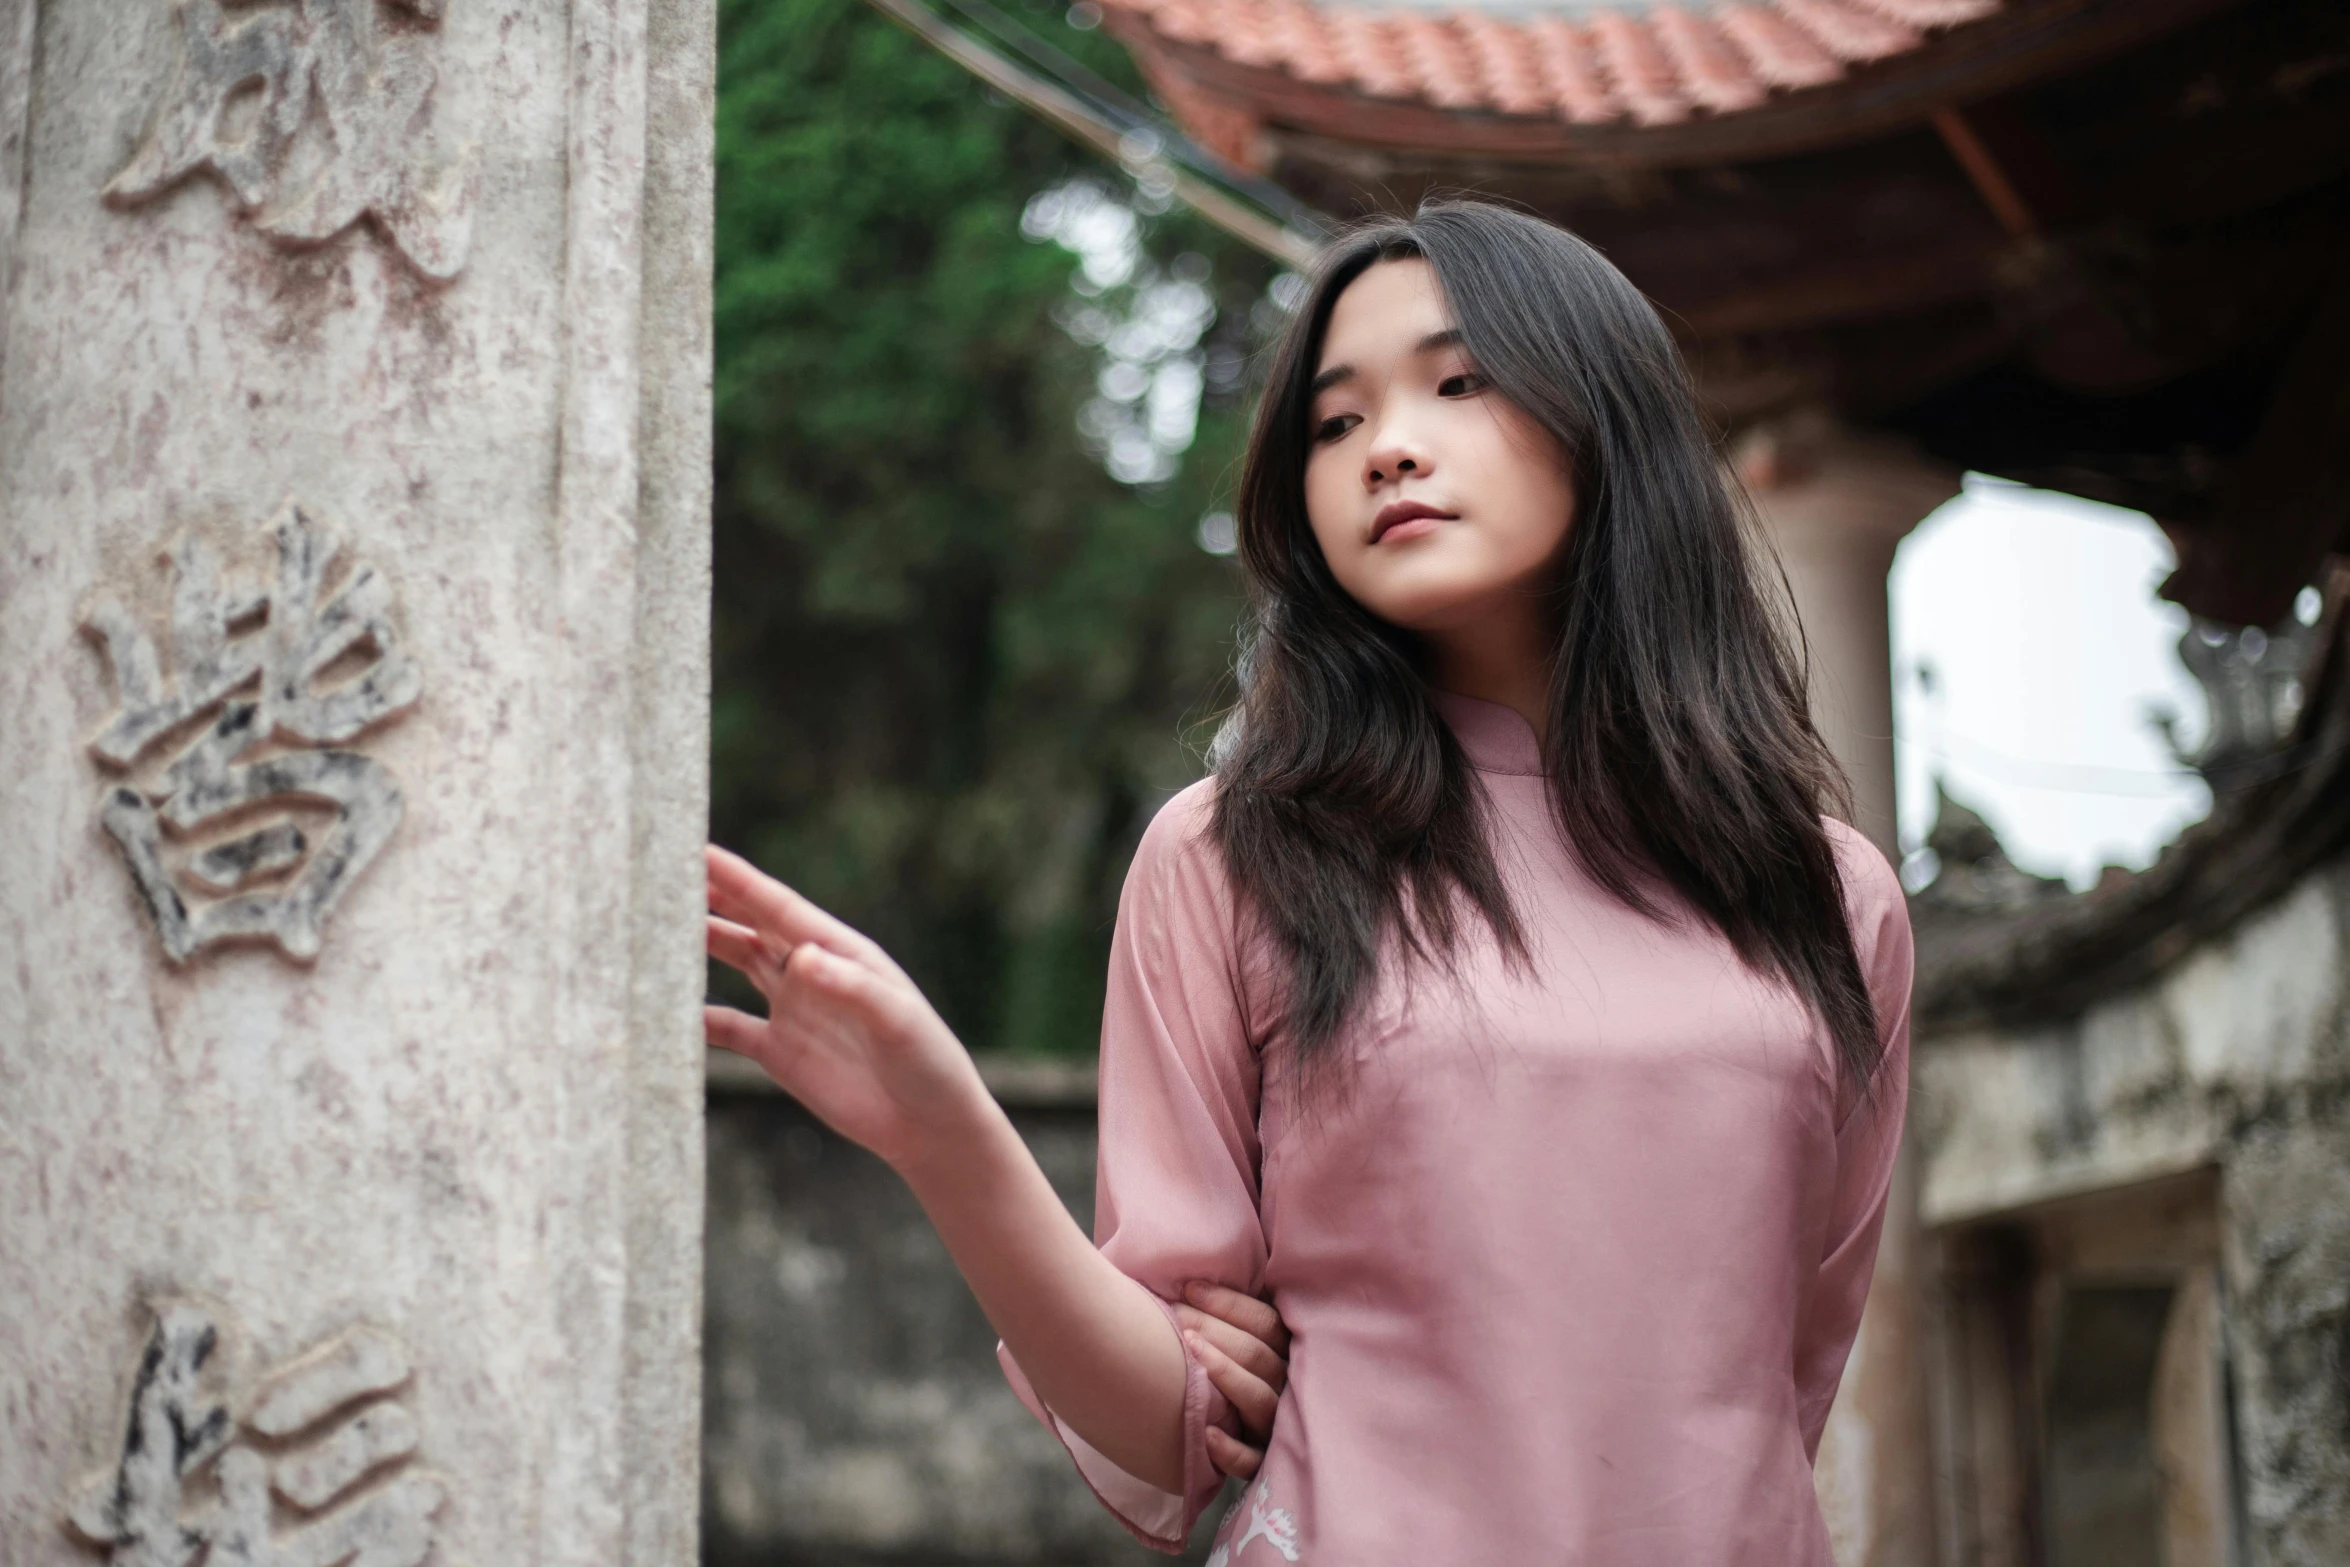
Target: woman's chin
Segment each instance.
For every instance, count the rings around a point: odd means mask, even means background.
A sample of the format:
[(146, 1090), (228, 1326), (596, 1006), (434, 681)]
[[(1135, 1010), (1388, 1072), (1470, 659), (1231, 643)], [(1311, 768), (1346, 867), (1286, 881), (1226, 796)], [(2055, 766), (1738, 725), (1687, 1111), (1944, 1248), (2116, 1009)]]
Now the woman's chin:
[(1397, 561), (1374, 582), (1350, 587), (1359, 602), (1378, 618), (1401, 629), (1421, 633), (1456, 630), (1485, 613), (1506, 590), (1505, 585), (1489, 581), (1483, 573), (1462, 569), (1456, 562), (1430, 561)]

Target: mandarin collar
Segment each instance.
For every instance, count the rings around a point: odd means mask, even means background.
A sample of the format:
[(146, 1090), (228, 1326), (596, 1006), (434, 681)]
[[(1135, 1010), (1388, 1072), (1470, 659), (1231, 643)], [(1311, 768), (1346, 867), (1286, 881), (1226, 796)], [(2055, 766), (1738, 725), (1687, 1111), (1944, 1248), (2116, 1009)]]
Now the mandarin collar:
[(1544, 772), (1539, 745), (1533, 728), (1521, 714), (1507, 706), (1431, 688), (1430, 695), (1439, 714), (1450, 727), (1472, 767), (1482, 772), (1540, 777)]

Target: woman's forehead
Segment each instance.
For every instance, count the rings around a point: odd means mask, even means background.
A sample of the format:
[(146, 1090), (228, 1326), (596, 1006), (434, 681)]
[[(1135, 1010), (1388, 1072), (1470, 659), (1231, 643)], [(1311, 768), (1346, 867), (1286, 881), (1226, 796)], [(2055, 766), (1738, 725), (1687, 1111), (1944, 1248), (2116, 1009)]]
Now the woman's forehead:
[(1409, 354), (1432, 335), (1452, 327), (1451, 314), (1431, 266), (1423, 258), (1411, 257), (1377, 262), (1351, 281), (1335, 299), (1324, 333), (1317, 373), (1335, 365), (1398, 358)]

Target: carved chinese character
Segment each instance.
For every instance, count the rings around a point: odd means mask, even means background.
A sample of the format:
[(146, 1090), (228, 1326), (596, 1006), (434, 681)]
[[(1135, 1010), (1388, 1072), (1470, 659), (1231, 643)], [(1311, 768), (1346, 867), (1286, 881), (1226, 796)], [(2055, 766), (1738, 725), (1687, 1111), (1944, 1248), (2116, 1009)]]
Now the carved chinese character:
[(289, 503), (274, 524), (275, 578), (260, 590), (230, 581), (202, 539), (187, 536), (171, 554), (176, 577), (168, 674), (149, 633), (112, 599), (99, 600), (84, 624), (111, 663), (121, 706), (91, 745), (100, 764), (125, 776), (106, 790), (99, 817), (120, 848), (169, 958), (178, 963), (219, 942), (267, 939), (296, 959), (315, 956), (326, 916), (390, 836), (402, 814), (401, 793), (387, 768), (344, 746), (415, 703), (422, 679), (399, 645), (385, 582), (364, 564), (334, 574), (335, 553), (303, 511)]
[(412, 1376), (407, 1350), (395, 1337), (369, 1326), (355, 1327), (262, 1376), (239, 1397), (222, 1390), (221, 1329), (214, 1308), (188, 1300), (162, 1303), (133, 1383), (128, 1419), (115, 1468), (86, 1482), (66, 1514), (71, 1530), (106, 1553), (110, 1567), (195, 1567), (281, 1567), (419, 1567), (433, 1546), (432, 1521), (447, 1500), (440, 1478), (409, 1465), (419, 1440), (413, 1416), (394, 1396)]
[(443, 0), (295, 0), (288, 6), (223, 5), (220, 0), (173, 0), (181, 37), (180, 61), (145, 140), (105, 189), (118, 206), (144, 201), (200, 170), (215, 174), (259, 229), (286, 243), (322, 243), (365, 218), (372, 220), (423, 274), (443, 281), (461, 270), (470, 241), (472, 192), (469, 170), (444, 153), (436, 134), (434, 53)]

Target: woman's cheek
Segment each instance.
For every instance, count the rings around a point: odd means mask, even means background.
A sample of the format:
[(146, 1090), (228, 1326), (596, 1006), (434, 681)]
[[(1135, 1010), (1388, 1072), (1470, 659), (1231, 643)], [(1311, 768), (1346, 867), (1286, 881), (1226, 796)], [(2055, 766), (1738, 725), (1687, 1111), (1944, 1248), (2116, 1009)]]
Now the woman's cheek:
[(1336, 487), (1328, 475), (1317, 475), (1315, 468), (1310, 466), (1306, 475), (1305, 494), (1308, 525), (1334, 573), (1345, 555), (1356, 546), (1343, 496), (1329, 493)]

